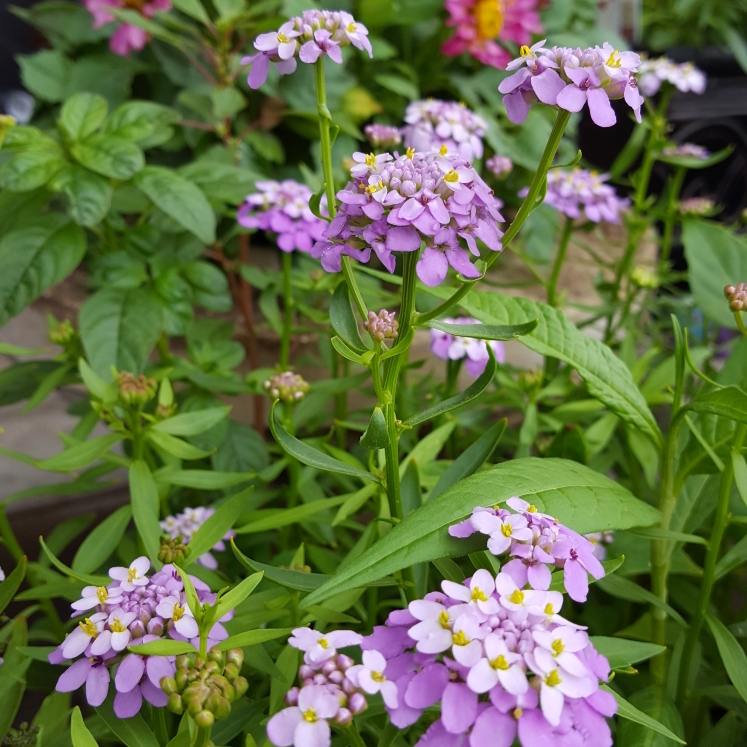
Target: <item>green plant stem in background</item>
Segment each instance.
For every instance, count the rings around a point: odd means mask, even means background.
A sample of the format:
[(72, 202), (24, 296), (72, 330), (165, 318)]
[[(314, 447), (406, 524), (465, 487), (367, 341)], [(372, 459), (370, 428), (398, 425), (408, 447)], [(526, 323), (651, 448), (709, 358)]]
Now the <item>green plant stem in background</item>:
[[(716, 566), (724, 533), (729, 523), (729, 501), (734, 477), (733, 462), (730, 457), (724, 465), (720, 480), (717, 504), (702, 577), (698, 602), (689, 626), (683, 649), (679, 668), (676, 695), (677, 703), (681, 710), (686, 698), (691, 664), (693, 655), (708, 608), (715, 579)], [(739, 454), (747, 434), (747, 425), (738, 425), (732, 445), (732, 452)]]
[(674, 228), (678, 213), (679, 196), (681, 191), (686, 173), (685, 167), (678, 167), (671, 181), (666, 210), (666, 215), (660, 249), (660, 265), (663, 272), (669, 271), (669, 262), (673, 238)]
[(282, 252), (282, 268), (284, 312), (280, 357), (280, 365), (283, 371), (288, 370), (290, 362), (290, 348), (293, 326), (293, 310), (294, 306), (292, 284), (292, 252)]
[(16, 538), (8, 520), (5, 506), (0, 503), (0, 536), (16, 563), (19, 563), (24, 554), (22, 549)]
[(645, 210), (645, 203), (656, 154), (660, 148), (661, 142), (666, 136), (668, 125), (666, 114), (674, 89), (671, 84), (665, 83), (662, 87), (659, 103), (651, 118), (649, 136), (645, 150), (642, 164), (636, 179), (636, 188), (633, 201), (634, 209), (639, 213)]
[(557, 285), (573, 231), (574, 222), (572, 218), (566, 216), (565, 222), (547, 288), (547, 303), (551, 306), (556, 307), (558, 302), (557, 293)]
[(368, 747), (362, 737), (354, 723), (344, 731), (349, 738), (350, 742), (350, 747)]
[(150, 707), (151, 719), (151, 724), (155, 735), (159, 743), (160, 747), (164, 747), (170, 741), (169, 734), (169, 726), (167, 721), (168, 715), (168, 711), (164, 708), (160, 707)]
[(211, 733), (212, 727), (200, 727), (198, 726), (192, 741), (191, 747), (208, 747), (211, 743)]
[[(546, 178), (570, 118), (571, 114), (561, 109), (558, 113), (551, 133), (526, 196), (514, 220), (505, 233), (502, 239), (504, 251), (516, 236), (531, 213), (537, 206), (537, 202), (546, 185)], [(457, 304), (471, 289), (474, 283), (470, 282), (462, 285), (452, 296), (430, 312), (419, 314), (416, 321), (417, 327), (441, 316)], [(489, 257), (485, 260), (486, 270), (497, 260), (499, 252), (491, 252)]]

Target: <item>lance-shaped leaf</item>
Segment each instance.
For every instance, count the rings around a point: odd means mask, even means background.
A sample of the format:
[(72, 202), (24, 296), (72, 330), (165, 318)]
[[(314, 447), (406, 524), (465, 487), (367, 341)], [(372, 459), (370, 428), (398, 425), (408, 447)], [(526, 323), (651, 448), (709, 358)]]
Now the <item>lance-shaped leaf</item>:
[(731, 420), (747, 424), (747, 394), (737, 386), (727, 386), (719, 389), (715, 389), (700, 395), (689, 403), (683, 409), (691, 410), (703, 414), (711, 414)]
[(71, 718), (71, 738), (73, 747), (98, 747), (98, 744), (84, 722), (82, 714), (79, 706), (75, 706)]
[(474, 536), (465, 540), (451, 537), (448, 532), (449, 527), (467, 518), (474, 507), (500, 505), (513, 496), (518, 496), (580, 533), (652, 525), (660, 519), (660, 512), (633, 496), (625, 487), (578, 463), (560, 459), (523, 458), (507, 462), (463, 480), (411, 514), (398, 524), (383, 538), (305, 600), (303, 605), (319, 603), (335, 594), (368, 584), (372, 581), (411, 565), (441, 558), (465, 555), (485, 548), (485, 537)]
[(731, 632), (718, 620), (708, 615), (706, 619), (717, 645), (722, 661), (731, 681), (743, 700), (747, 701), (747, 657), (742, 647)]
[(25, 576), (27, 563), (26, 556), (22, 556), (16, 567), (5, 579), (0, 585), (0, 613), (2, 613), (11, 601), (18, 590)]
[(626, 700), (620, 695), (606, 685), (601, 684), (601, 689), (613, 695), (618, 705), (617, 716), (619, 717), (641, 725), (653, 731), (661, 734), (671, 740), (683, 745), (687, 743), (670, 730), (670, 729), (658, 721), (637, 708)]
[(362, 357), (348, 346), (346, 342), (336, 335), (331, 340), (332, 347), (344, 358), (354, 363), (361, 365), (365, 365)]
[(665, 651), (666, 647), (646, 642), (642, 642), (611, 637), (597, 636), (590, 637), (596, 651), (607, 658), (612, 669), (624, 667), (646, 660)]
[(674, 155), (666, 155), (663, 152), (656, 154), (656, 159), (667, 164), (678, 167), (683, 167), (687, 169), (703, 169), (708, 168), (722, 161), (729, 156), (733, 152), (734, 148), (730, 145), (712, 154), (708, 157), (704, 159), (693, 156), (682, 155), (678, 156)]
[(506, 341), (514, 339), (518, 336), (530, 334), (539, 325), (539, 318), (519, 324), (497, 325), (477, 324), (457, 324), (436, 320), (430, 321), (427, 326), (455, 336), (478, 339)]
[(195, 652), (195, 647), (187, 641), (179, 641), (167, 639), (163, 639), (141, 644), (129, 646), (127, 650), (141, 655), (176, 656)]
[(52, 457), (38, 462), (37, 467), (49, 471), (66, 472), (84, 467), (101, 458), (117, 443), (122, 440), (123, 436), (119, 434), (111, 434), (80, 443)]
[(149, 559), (158, 568), (162, 567), (159, 558), (161, 529), (159, 523), (159, 495), (155, 481), (146, 462), (142, 460), (133, 460), (129, 470), (129, 479), (131, 502), (133, 519), (139, 535), (143, 542)]
[(159, 747), (159, 743), (151, 729), (141, 714), (136, 714), (127, 718), (119, 718), (114, 711), (113, 704), (113, 698), (110, 697), (96, 708), (96, 712), (111, 730), (126, 747)]
[(367, 348), (360, 336), (355, 315), (351, 303), (347, 282), (340, 282), (336, 288), (331, 300), (329, 313), (332, 326), (338, 337), (346, 343), (349, 348), (358, 353), (365, 353)]
[(218, 644), (218, 649), (222, 651), (227, 651), (233, 648), (242, 648), (257, 645), (267, 641), (289, 636), (292, 632), (293, 628), (286, 628), (284, 629), (262, 629), (245, 631), (229, 637)]
[(115, 552), (123, 537), (132, 517), (132, 511), (129, 504), (121, 507), (109, 516), (100, 524), (85, 538), (77, 551), (72, 563), (73, 571), (87, 573), (94, 571)]
[(385, 449), (389, 442), (389, 434), (387, 429), (386, 420), (381, 407), (375, 406), (368, 427), (360, 439), (360, 444), (366, 448), (372, 450)]
[(412, 427), (455, 409), (459, 408), (480, 396), (488, 387), (495, 376), (497, 365), (494, 353), (491, 348), (487, 346), (489, 359), (483, 372), (467, 389), (403, 421), (403, 426)]
[(336, 459), (306, 444), (288, 433), (281, 423), (276, 411), (276, 403), (274, 403), (271, 412), (269, 422), (272, 435), (284, 451), (302, 463), (322, 471), (344, 474), (366, 480), (380, 481), (377, 476)]
[(107, 576), (90, 575), (74, 571), (62, 563), (49, 548), (41, 535), (39, 541), (43, 551), (50, 561), (60, 572), (69, 577), (88, 585), (101, 586), (107, 586), (112, 580)]
[(193, 436), (198, 435), (210, 429), (227, 417), (231, 410), (230, 406), (218, 406), (176, 415), (170, 418), (160, 421), (152, 426), (152, 430), (175, 436)]

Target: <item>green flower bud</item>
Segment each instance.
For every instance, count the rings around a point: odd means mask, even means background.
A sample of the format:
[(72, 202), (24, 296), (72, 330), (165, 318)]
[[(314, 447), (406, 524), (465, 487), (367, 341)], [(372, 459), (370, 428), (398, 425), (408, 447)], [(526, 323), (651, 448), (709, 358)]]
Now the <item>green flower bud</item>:
[(236, 694), (236, 699), (242, 697), (248, 690), (249, 684), (246, 678), (239, 676), (234, 679), (232, 684)]
[(239, 669), (240, 670), (243, 665), (244, 659), (244, 655), (242, 649), (233, 649), (228, 651), (226, 657), (227, 662), (232, 664), (236, 664)]
[(240, 671), (236, 664), (231, 663), (227, 664), (224, 670), (224, 675), (228, 680), (232, 682), (238, 676)]
[(178, 694), (178, 690), (176, 682), (174, 678), (164, 676), (160, 681), (160, 687), (167, 695)]
[(189, 681), (188, 674), (188, 670), (178, 668), (176, 672), (174, 677), (176, 686), (179, 691), (182, 691), (187, 685)]
[(213, 726), (215, 721), (215, 717), (211, 711), (203, 710), (194, 716), (195, 723), (198, 727), (205, 728)]
[(196, 719), (197, 715), (203, 711), (203, 704), (199, 698), (195, 697), (187, 702), (187, 709), (190, 715), (191, 715)]
[(176, 692), (169, 695), (167, 706), (168, 710), (178, 715), (182, 714), (184, 710), (183, 702), (181, 696)]
[(131, 373), (124, 371), (119, 373), (118, 378), (118, 383), (119, 397), (123, 404), (128, 405), (144, 405), (155, 396), (157, 387), (154, 379), (146, 377), (142, 374), (136, 377)]

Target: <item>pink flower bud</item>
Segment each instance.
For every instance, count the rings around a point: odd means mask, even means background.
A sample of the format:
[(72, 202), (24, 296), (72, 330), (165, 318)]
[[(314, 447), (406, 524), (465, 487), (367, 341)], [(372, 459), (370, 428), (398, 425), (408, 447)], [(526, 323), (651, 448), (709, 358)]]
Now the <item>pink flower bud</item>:
[(295, 706), (298, 704), (299, 688), (293, 687), (286, 693), (285, 700), (286, 705), (291, 706)]
[(334, 718), (335, 723), (343, 728), (349, 726), (352, 722), (353, 714), (346, 708), (340, 708)]
[(354, 715), (358, 715), (366, 710), (368, 706), (367, 700), (363, 694), (357, 691), (356, 693), (352, 694), (349, 700), (349, 706), (350, 710)]

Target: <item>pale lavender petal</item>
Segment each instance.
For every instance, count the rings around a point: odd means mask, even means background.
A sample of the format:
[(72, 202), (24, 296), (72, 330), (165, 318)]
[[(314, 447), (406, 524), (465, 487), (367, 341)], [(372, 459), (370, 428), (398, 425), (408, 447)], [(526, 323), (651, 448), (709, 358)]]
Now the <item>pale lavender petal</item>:
[(140, 711), (142, 704), (142, 694), (139, 687), (126, 692), (117, 692), (113, 705), (114, 711), (117, 717), (121, 719), (130, 718), (134, 716)]
[(424, 284), (430, 287), (436, 286), (443, 282), (448, 271), (448, 262), (443, 253), (430, 247), (426, 247), (417, 263), (416, 269), (417, 275)]
[(248, 83), (249, 87), (256, 90), (262, 86), (266, 80), (269, 69), (270, 61), (268, 56), (264, 54), (261, 54), (256, 56), (252, 64), (248, 79)]
[(587, 102), (587, 93), (573, 84), (569, 84), (565, 89), (558, 94), (557, 99), (557, 106), (570, 112), (579, 112)]
[(616, 122), (616, 116), (606, 93), (601, 89), (593, 89), (588, 91), (588, 100), (591, 117), (595, 124), (601, 127), (612, 127)]
[(478, 703), (477, 694), (471, 691), (466, 684), (451, 682), (446, 686), (442, 699), (442, 719), (445, 729), (452, 734), (461, 734), (471, 727), (476, 718)]
[(417, 672), (405, 691), (404, 700), (407, 706), (421, 710), (436, 704), (441, 698), (445, 688), (449, 682), (449, 670), (441, 664), (433, 663), (425, 666), (418, 674)]
[(92, 666), (86, 681), (86, 698), (90, 706), (97, 707), (103, 703), (107, 696), (110, 680), (109, 670), (104, 665)]
[(91, 663), (86, 659), (80, 659), (74, 663), (60, 676), (55, 689), (59, 692), (71, 692), (78, 689), (85, 683), (91, 668)]
[(564, 571), (564, 585), (571, 599), (577, 602), (585, 602), (588, 594), (588, 578), (586, 570), (581, 565), (578, 561), (569, 560), (565, 562)]
[[(470, 747), (509, 747), (513, 744), (517, 729), (516, 721), (512, 716), (503, 713), (492, 707), (483, 711), (477, 719), (470, 735)], [(526, 747), (535, 747), (528, 743)], [(536, 747), (543, 747), (541, 744)]]
[(421, 241), (420, 236), (414, 228), (410, 227), (402, 227), (397, 226), (388, 228), (386, 243), (387, 248), (391, 251), (408, 252), (415, 251), (420, 247)]
[(145, 664), (144, 657), (136, 654), (128, 654), (120, 664), (115, 675), (115, 686), (118, 692), (125, 693), (130, 692), (140, 681), (145, 670)]
[(564, 89), (565, 84), (556, 71), (552, 69), (547, 69), (542, 73), (531, 78), (531, 84), (533, 90), (541, 102), (550, 105), (555, 105), (558, 95)]
[(298, 725), (304, 721), (300, 708), (296, 707), (291, 707), (282, 710), (273, 716), (269, 721), (266, 728), (268, 738), (277, 747), (290, 747), (294, 744), (295, 732)]
[(519, 90), (517, 90), (503, 97), (502, 102), (506, 108), (507, 115), (510, 121), (515, 124), (521, 124), (526, 120), (530, 107)]

